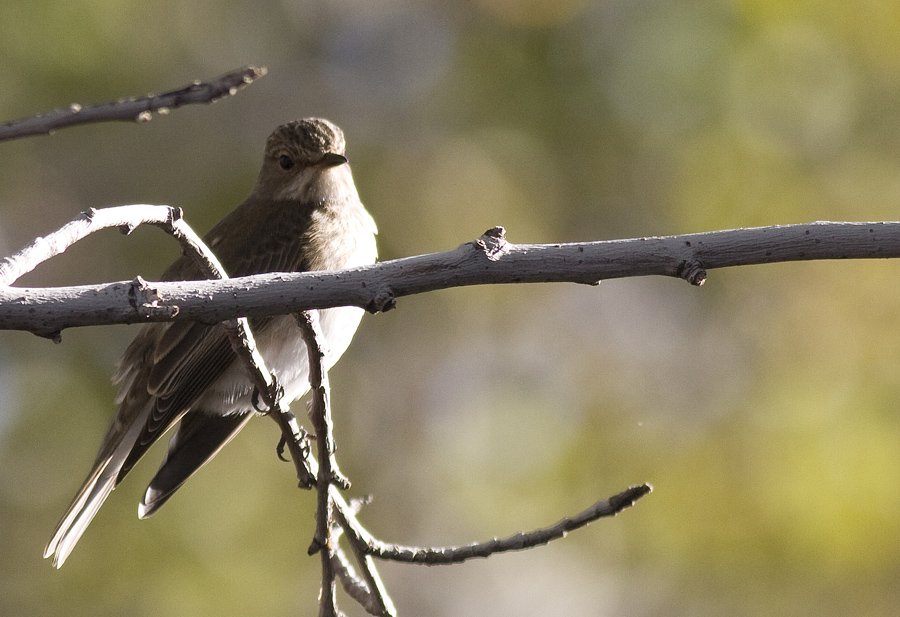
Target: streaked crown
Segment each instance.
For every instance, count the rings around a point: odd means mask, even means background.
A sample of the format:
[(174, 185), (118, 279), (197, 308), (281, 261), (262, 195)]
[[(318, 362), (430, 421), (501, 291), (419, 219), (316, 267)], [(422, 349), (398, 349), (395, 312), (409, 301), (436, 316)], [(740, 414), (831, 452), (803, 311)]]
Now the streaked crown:
[(307, 118), (280, 125), (268, 138), (265, 151), (266, 158), (276, 158), (283, 154), (288, 154), (297, 163), (301, 165), (309, 165), (320, 161), (325, 154), (330, 153), (343, 155), (345, 151), (345, 140), (341, 129), (328, 120), (317, 118)]

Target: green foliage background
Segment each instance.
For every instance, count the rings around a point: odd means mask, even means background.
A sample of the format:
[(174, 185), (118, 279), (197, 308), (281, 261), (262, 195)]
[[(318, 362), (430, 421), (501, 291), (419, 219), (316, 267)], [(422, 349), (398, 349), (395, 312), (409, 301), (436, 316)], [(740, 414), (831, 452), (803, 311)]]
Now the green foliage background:
[[(208, 107), (187, 107), (143, 125), (96, 125), (0, 145), (0, 247), (5, 255), (88, 208), (140, 202), (178, 205), (201, 233), (244, 198), (253, 183), (265, 137), (280, 122), (316, 114), (342, 125), (361, 196), (379, 223), (383, 259), (453, 248), (499, 223), (514, 243), (593, 240), (821, 220), (897, 220), (900, 183), (900, 4), (886, 0), (855, 3), (819, 0), (682, 0), (258, 1), (8, 0), (0, 5), (0, 118), (11, 119), (63, 106), (169, 89), (250, 63), (268, 66), (271, 74), (235, 97)], [(374, 494), (361, 519), (384, 540), (413, 544), (461, 543), (543, 526), (633, 484), (648, 481), (656, 490), (637, 507), (542, 549), (449, 568), (382, 567), (402, 615), (894, 615), (900, 598), (900, 375), (900, 263), (869, 261), (789, 264), (714, 271), (704, 288), (652, 278), (606, 282), (596, 289), (557, 285), (462, 289), (402, 299), (396, 312), (365, 318), (350, 352), (332, 374), (339, 457), (354, 483), (352, 495)], [(114, 404), (109, 375), (136, 326), (66, 331), (59, 346), (23, 333), (0, 333), (0, 615), (291, 615), (315, 613), (319, 561), (304, 556), (313, 528), (313, 497), (296, 490), (292, 469), (275, 458), (276, 425), (258, 419), (153, 519), (137, 521), (136, 504), (163, 451), (158, 446), (111, 497), (64, 568), (58, 572), (40, 557), (44, 542), (86, 473)], [(128, 238), (111, 233), (93, 237), (21, 281), (31, 286), (157, 277), (178, 249), (157, 230), (140, 230)], [(348, 615), (362, 614), (344, 597)]]

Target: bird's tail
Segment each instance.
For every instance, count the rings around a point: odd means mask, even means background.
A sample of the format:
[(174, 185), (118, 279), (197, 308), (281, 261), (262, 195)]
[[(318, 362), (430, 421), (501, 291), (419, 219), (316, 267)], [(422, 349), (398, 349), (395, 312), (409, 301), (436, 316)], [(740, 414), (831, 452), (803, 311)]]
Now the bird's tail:
[[(44, 551), (44, 558), (53, 557), (53, 565), (57, 568), (61, 567), (110, 493), (118, 483), (120, 471), (143, 425), (143, 422), (134, 422), (125, 433), (113, 436), (118, 442), (113, 448), (101, 447), (101, 452), (111, 452), (106, 456), (96, 461), (93, 469), (55, 529)], [(111, 438), (110, 431), (107, 435), (107, 439)]]
[(151, 482), (139, 506), (138, 512), (139, 518), (144, 519), (155, 513), (185, 481), (213, 458), (246, 424), (254, 414), (250, 412), (223, 416), (206, 414), (201, 412), (194, 412), (184, 416), (174, 436), (170, 442), (168, 451), (157, 473)]
[(110, 469), (111, 458), (106, 460), (103, 464), (96, 467), (92, 472), (73, 501), (65, 515), (58, 524), (44, 551), (44, 558), (53, 557), (53, 566), (57, 568), (61, 567), (109, 494), (115, 486), (118, 468)]

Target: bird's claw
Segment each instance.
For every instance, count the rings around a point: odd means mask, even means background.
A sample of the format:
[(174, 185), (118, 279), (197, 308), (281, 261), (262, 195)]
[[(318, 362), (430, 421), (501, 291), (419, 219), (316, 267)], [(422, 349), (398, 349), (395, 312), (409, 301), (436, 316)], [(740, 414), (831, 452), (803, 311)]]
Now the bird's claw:
[(284, 390), (273, 376), (273, 380), (268, 389), (268, 400), (271, 401), (271, 406), (264, 401), (260, 401), (260, 390), (255, 386), (251, 395), (251, 404), (255, 411), (261, 415), (268, 415), (271, 411), (277, 407), (279, 402), (284, 394)]

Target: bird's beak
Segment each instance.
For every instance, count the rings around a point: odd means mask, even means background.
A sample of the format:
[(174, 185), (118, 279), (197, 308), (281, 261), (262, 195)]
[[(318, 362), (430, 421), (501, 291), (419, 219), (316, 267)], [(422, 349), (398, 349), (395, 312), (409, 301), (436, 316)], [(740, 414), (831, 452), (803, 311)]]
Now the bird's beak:
[(348, 162), (348, 159), (344, 156), (339, 154), (333, 153), (326, 153), (318, 163), (318, 165), (329, 167), (334, 167)]

